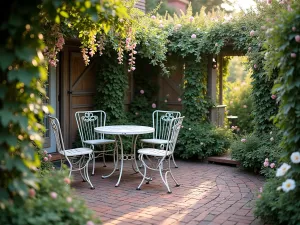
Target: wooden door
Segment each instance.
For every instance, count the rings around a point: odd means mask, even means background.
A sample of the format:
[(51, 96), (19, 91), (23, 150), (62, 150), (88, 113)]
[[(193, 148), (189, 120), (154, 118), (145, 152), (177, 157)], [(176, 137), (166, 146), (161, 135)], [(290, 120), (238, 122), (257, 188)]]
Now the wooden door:
[(183, 73), (184, 73), (183, 64), (183, 60), (175, 56), (169, 56), (168, 59), (168, 64), (172, 66), (172, 68), (170, 71), (170, 75), (169, 77), (163, 76), (159, 76), (159, 97), (162, 101), (167, 100), (166, 104), (169, 110), (182, 110), (182, 103), (177, 99), (181, 99), (182, 97)]
[(61, 88), (60, 116), (63, 132), (64, 139), (66, 148), (71, 148), (72, 144), (75, 140), (78, 132), (75, 116), (75, 111), (92, 110), (95, 108), (94, 98), (96, 91), (96, 59), (92, 59), (89, 65), (85, 66), (79, 46), (73, 45), (66, 45), (63, 51), (61, 77)]

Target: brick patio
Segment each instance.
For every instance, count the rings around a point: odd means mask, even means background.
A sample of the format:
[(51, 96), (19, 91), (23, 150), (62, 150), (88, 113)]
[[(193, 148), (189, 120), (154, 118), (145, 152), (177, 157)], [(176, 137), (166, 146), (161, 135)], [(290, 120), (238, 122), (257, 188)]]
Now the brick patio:
[(131, 224), (160, 224), (165, 225), (169, 224), (202, 225), (206, 224), (213, 225), (221, 224), (226, 225), (258, 225), (262, 224), (254, 217), (252, 212), (258, 190), (262, 185), (263, 181), (262, 177), (249, 174), (238, 168), (230, 166), (197, 162), (187, 162), (177, 160), (178, 169), (173, 168), (173, 174), (181, 185), (180, 187), (175, 187), (171, 178), (168, 179), (173, 193), (167, 195), (167, 191), (160, 178), (159, 173), (154, 173), (154, 180), (149, 184), (144, 184), (141, 191), (137, 191), (136, 188), (141, 180), (141, 176), (133, 172), (130, 161), (126, 161), (122, 179), (119, 187), (114, 186), (117, 181), (118, 176), (118, 172), (106, 179), (102, 179), (101, 176), (109, 173), (112, 167), (112, 163), (108, 163), (108, 167), (104, 168), (102, 163), (98, 161), (95, 176), (90, 177), (96, 189), (91, 191), (88, 184), (82, 181), (77, 172), (72, 186), (76, 189), (76, 192), (86, 200), (87, 204), (101, 219), (104, 224), (118, 224), (122, 225)]

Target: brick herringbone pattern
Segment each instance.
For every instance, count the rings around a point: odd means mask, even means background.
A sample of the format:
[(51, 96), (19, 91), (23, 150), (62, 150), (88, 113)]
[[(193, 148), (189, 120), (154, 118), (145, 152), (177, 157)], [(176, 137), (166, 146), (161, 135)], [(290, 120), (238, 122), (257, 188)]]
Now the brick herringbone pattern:
[(252, 175), (245, 172), (238, 168), (228, 166), (195, 162), (186, 162), (177, 160), (178, 169), (173, 168), (173, 174), (181, 185), (180, 187), (174, 187), (174, 181), (169, 177), (169, 183), (173, 193), (167, 195), (167, 191), (160, 178), (159, 173), (153, 172), (153, 181), (142, 186), (142, 190), (137, 191), (136, 188), (141, 180), (141, 176), (133, 172), (130, 161), (126, 161), (122, 179), (118, 188), (114, 186), (117, 181), (118, 176), (118, 172), (106, 179), (102, 179), (100, 175), (106, 175), (111, 171), (112, 163), (108, 163), (108, 167), (104, 168), (100, 162), (97, 165), (95, 176), (90, 177), (96, 189), (92, 191), (87, 183), (83, 182), (77, 172), (75, 179), (72, 185), (78, 194), (84, 198), (87, 204), (101, 219), (104, 225), (112, 224), (129, 225), (140, 224), (147, 225), (151, 224), (158, 225), (178, 224), (187, 225), (200, 225), (204, 224), (215, 225), (244, 225), (249, 224), (254, 225), (258, 225), (262, 224), (254, 217), (252, 212), (258, 190), (262, 185), (263, 181), (262, 177)]

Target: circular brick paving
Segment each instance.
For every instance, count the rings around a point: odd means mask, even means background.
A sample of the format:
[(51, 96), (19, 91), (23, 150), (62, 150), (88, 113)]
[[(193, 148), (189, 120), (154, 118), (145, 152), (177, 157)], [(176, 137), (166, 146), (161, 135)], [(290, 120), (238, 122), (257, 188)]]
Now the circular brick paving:
[(169, 183), (172, 190), (172, 194), (167, 194), (167, 190), (161, 180), (159, 173), (153, 171), (153, 181), (142, 186), (142, 190), (138, 191), (136, 189), (141, 180), (140, 174), (135, 174), (132, 169), (130, 161), (126, 161), (121, 182), (118, 188), (114, 186), (117, 181), (118, 176), (118, 172), (105, 180), (100, 177), (111, 172), (113, 164), (108, 162), (107, 167), (102, 167), (102, 163), (98, 162), (96, 167), (95, 176), (90, 177), (96, 189), (91, 191), (88, 184), (81, 181), (80, 175), (74, 173), (75, 179), (72, 185), (80, 196), (84, 198), (87, 204), (101, 219), (104, 225), (113, 224), (118, 224), (122, 225), (131, 224), (154, 224), (165, 225), (169, 224), (198, 225), (206, 224), (215, 225), (244, 225), (248, 224), (255, 225), (263, 224), (254, 217), (252, 211), (255, 205), (255, 201), (259, 189), (263, 183), (263, 177), (247, 173), (238, 168), (226, 165), (210, 164), (202, 162), (189, 162), (176, 160), (179, 168), (171, 170), (181, 186), (176, 188), (173, 180), (169, 178)]

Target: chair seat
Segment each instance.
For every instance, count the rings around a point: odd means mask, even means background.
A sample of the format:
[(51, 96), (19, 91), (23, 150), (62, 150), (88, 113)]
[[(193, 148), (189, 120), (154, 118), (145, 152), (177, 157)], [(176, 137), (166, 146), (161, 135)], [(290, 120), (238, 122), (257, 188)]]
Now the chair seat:
[(84, 143), (92, 145), (96, 145), (107, 144), (114, 143), (115, 141), (116, 140), (106, 139), (96, 139), (94, 140), (87, 140), (83, 141)]
[(140, 141), (145, 143), (154, 144), (167, 144), (168, 140), (160, 139), (141, 139)]
[(88, 148), (77, 148), (73, 149), (69, 149), (64, 151), (64, 153), (62, 152), (60, 152), (60, 154), (68, 156), (72, 156), (87, 155), (92, 153), (93, 151), (92, 149)]
[(138, 152), (140, 154), (153, 156), (162, 157), (166, 155), (168, 156), (171, 155), (171, 152), (169, 151), (166, 152), (166, 150), (162, 150), (153, 148), (142, 148), (144, 149), (139, 149)]

